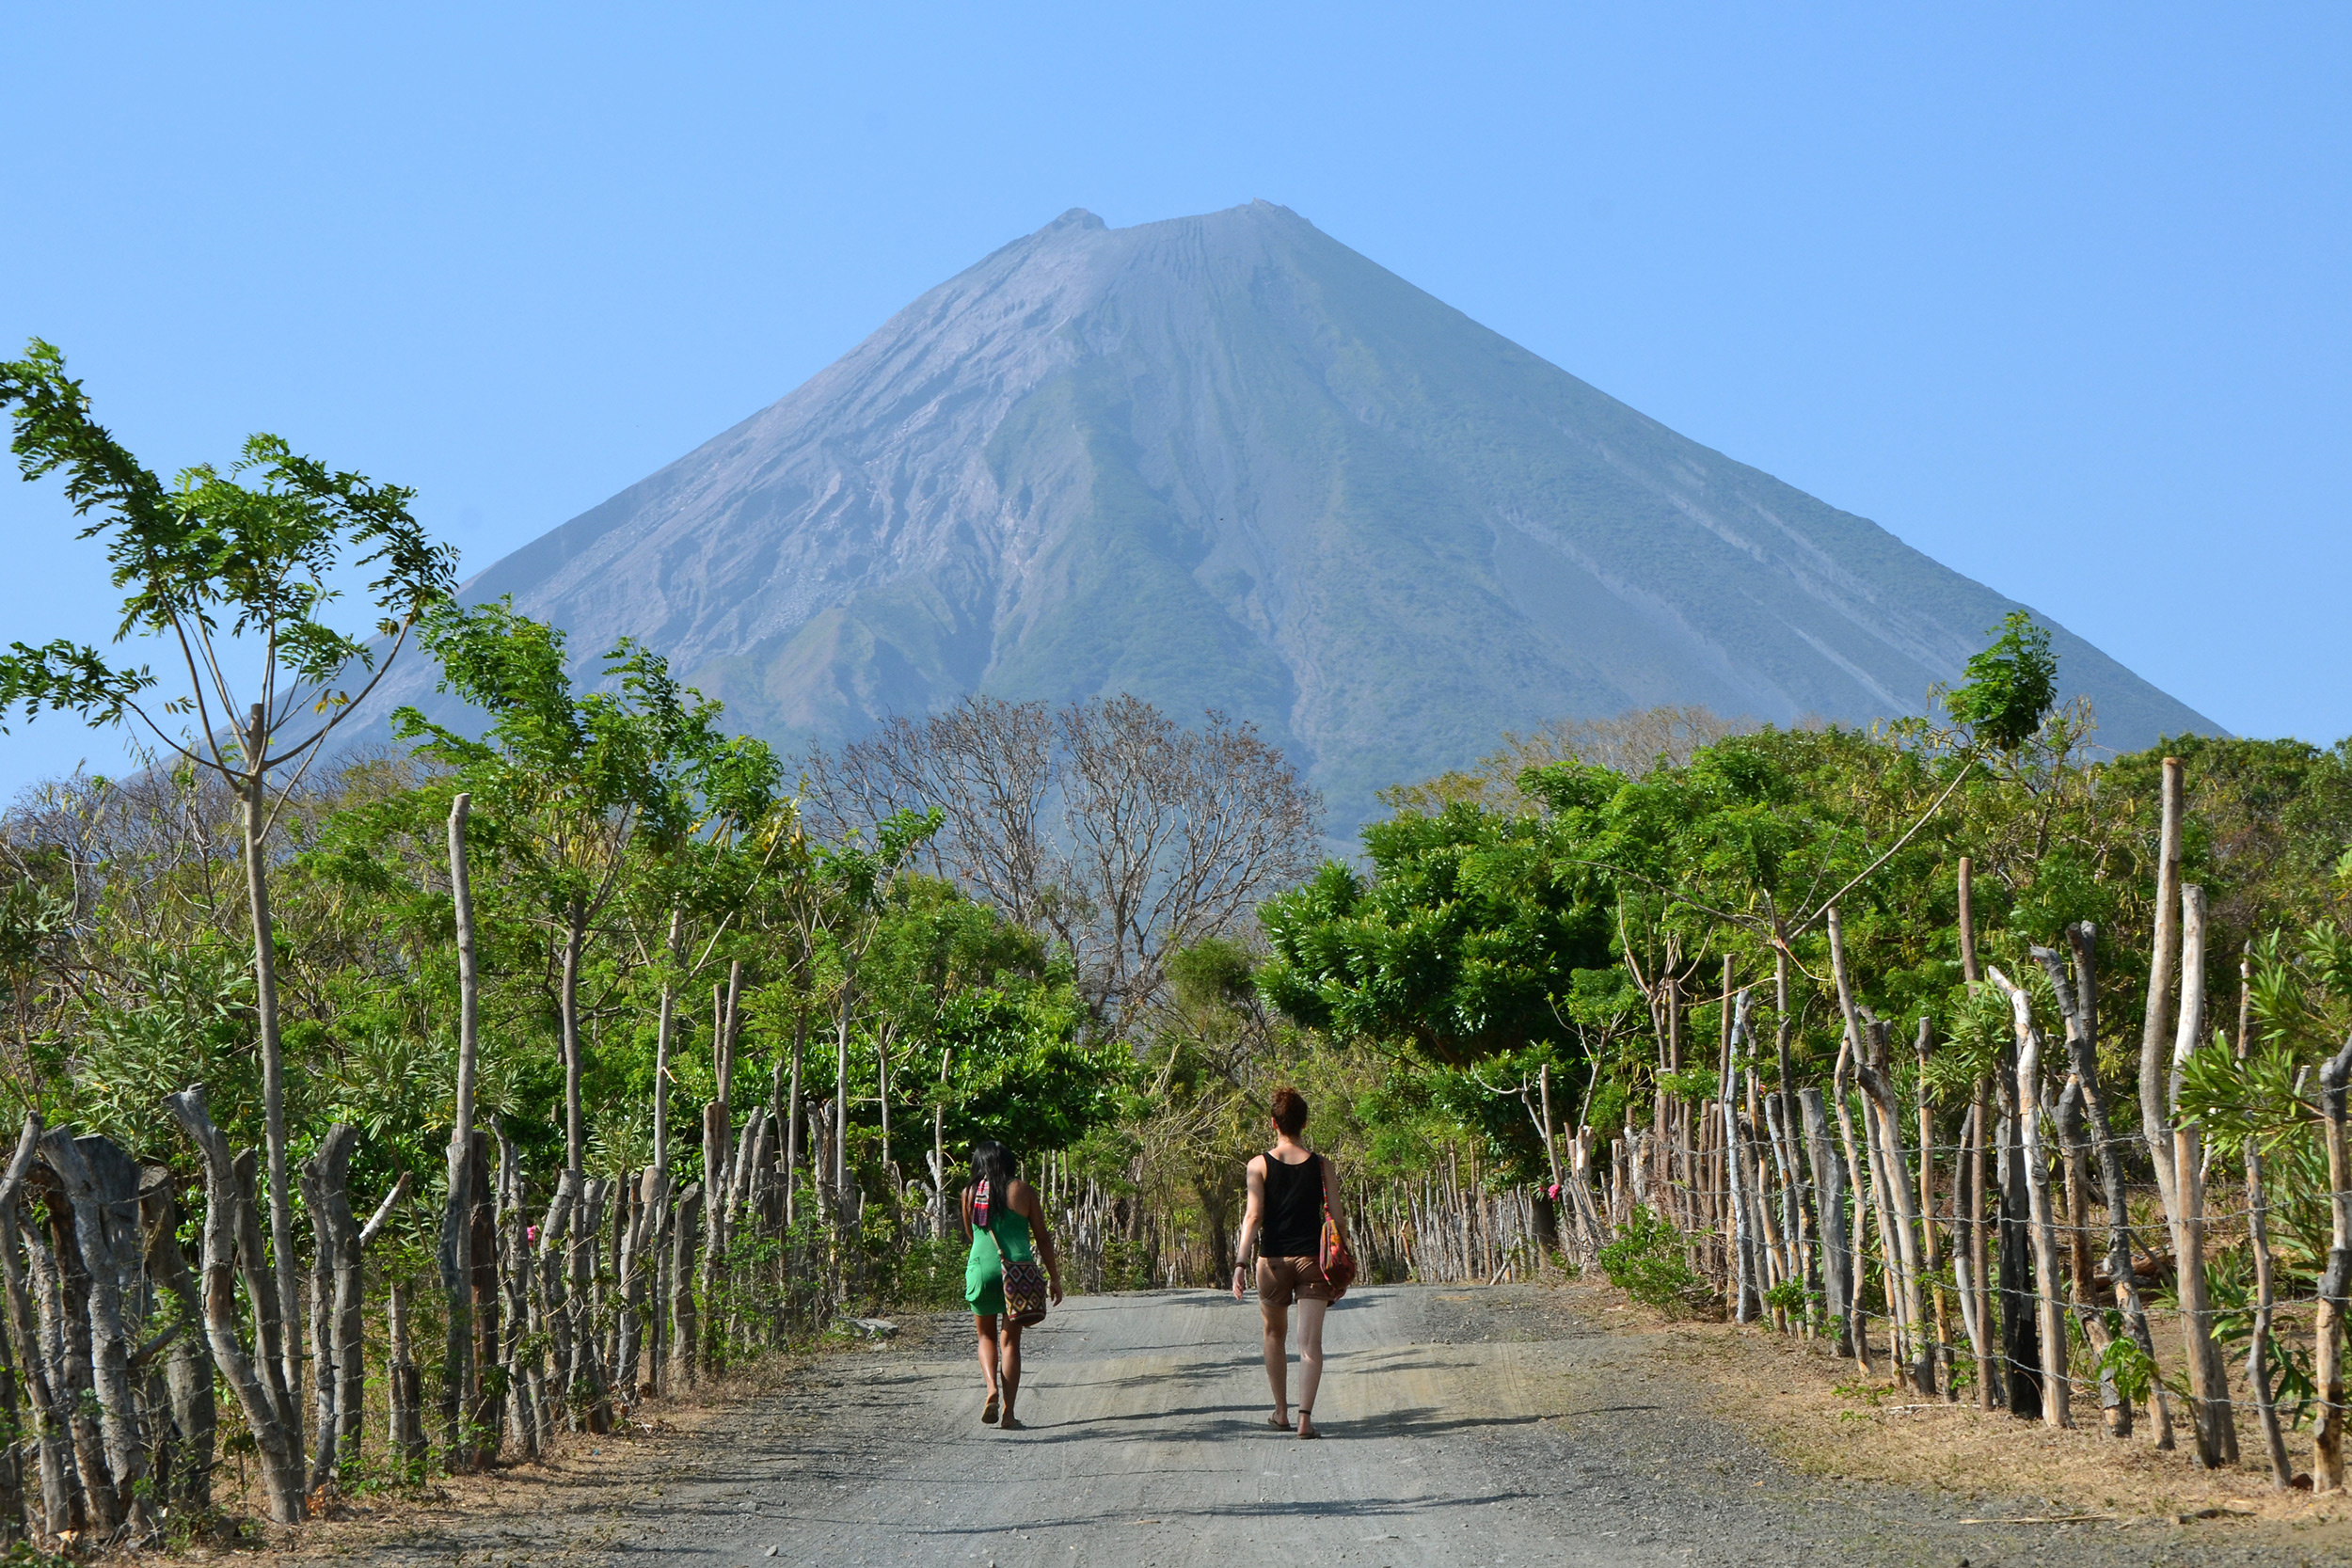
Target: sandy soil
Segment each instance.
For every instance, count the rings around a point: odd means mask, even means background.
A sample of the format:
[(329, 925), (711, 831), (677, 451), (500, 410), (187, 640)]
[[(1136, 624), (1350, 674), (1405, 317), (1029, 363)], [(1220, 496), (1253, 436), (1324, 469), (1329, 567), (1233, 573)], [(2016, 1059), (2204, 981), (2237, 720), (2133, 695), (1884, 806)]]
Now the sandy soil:
[[(285, 1560), (516, 1564), (993, 1563), (1148, 1567), (1179, 1563), (1957, 1564), (2258, 1563), (2278, 1568), (2352, 1556), (2346, 1526), (2299, 1519), (2190, 1518), (2137, 1507), (2089, 1510), (2066, 1488), (2000, 1484), (1981, 1467), (1922, 1471), (1900, 1416), (1836, 1395), (1836, 1366), (1730, 1329), (1645, 1322), (1602, 1289), (1527, 1286), (1488, 1290), (1383, 1289), (1356, 1291), (1332, 1316), (1320, 1444), (1267, 1431), (1255, 1307), (1200, 1291), (1073, 1300), (1033, 1335), (1018, 1433), (980, 1425), (978, 1379), (961, 1320), (914, 1321), (892, 1345), (800, 1363), (776, 1386), (666, 1433), (565, 1454), (554, 1478), (464, 1483), (511, 1492), (310, 1529)], [(2090, 1512), (2122, 1516), (2026, 1523)]]

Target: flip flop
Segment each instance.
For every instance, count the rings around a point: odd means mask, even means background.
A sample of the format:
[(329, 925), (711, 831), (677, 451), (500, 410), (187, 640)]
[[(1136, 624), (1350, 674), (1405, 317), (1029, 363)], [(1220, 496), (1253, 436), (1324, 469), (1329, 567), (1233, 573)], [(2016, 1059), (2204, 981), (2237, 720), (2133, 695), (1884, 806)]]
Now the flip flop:
[(1002, 1418), (999, 1423), (1000, 1430), (1005, 1431), (1025, 1430), (1025, 1426), (1010, 1414), (1007, 1412)]
[(1298, 1428), (1299, 1440), (1321, 1440), (1323, 1435), (1318, 1429), (1313, 1428), (1311, 1418), (1311, 1412), (1301, 1409)]
[(998, 1424), (1000, 1403), (998, 1395), (992, 1394), (987, 1401), (980, 1418), (982, 1424)]
[(1292, 1430), (1292, 1424), (1278, 1413), (1269, 1415), (1266, 1424), (1269, 1428), (1287, 1432)]

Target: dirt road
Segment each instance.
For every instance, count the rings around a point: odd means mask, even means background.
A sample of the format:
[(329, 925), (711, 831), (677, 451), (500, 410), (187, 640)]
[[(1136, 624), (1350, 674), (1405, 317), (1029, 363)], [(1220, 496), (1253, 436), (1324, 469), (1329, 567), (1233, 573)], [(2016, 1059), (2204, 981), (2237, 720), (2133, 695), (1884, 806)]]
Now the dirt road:
[(1201, 1291), (1072, 1300), (1032, 1337), (1018, 1433), (984, 1427), (965, 1319), (912, 1323), (891, 1347), (819, 1359), (790, 1392), (758, 1401), (671, 1453), (663, 1472), (607, 1487), (583, 1514), (440, 1547), (432, 1557), (502, 1563), (568, 1560), (755, 1568), (763, 1562), (1076, 1565), (1149, 1568), (1178, 1564), (1989, 1564), (2296, 1563), (2291, 1544), (2226, 1523), (1984, 1524), (1983, 1516), (2046, 1513), (2029, 1500), (1965, 1501), (1795, 1475), (1704, 1413), (1694, 1385), (1645, 1336), (1588, 1328), (1540, 1288), (1384, 1289), (1355, 1291), (1331, 1318), (1319, 1444), (1267, 1430), (1255, 1306)]

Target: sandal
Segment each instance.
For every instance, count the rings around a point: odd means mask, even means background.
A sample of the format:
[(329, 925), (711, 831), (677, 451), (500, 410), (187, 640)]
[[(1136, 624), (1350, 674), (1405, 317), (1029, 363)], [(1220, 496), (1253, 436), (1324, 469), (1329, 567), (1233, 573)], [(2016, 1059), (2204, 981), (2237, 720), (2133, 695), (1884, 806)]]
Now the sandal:
[(998, 1394), (992, 1393), (987, 1400), (980, 1419), (983, 1424), (998, 1424), (1000, 1402)]
[(1021, 1422), (1008, 1411), (998, 1423), (1001, 1431), (1009, 1431), (1025, 1430), (1025, 1424)]
[(1299, 1418), (1297, 1433), (1300, 1440), (1320, 1440), (1323, 1434), (1311, 1425), (1311, 1411), (1302, 1407), (1299, 1413)]
[(1278, 1412), (1269, 1415), (1266, 1424), (1271, 1429), (1287, 1432), (1292, 1430), (1292, 1424)]

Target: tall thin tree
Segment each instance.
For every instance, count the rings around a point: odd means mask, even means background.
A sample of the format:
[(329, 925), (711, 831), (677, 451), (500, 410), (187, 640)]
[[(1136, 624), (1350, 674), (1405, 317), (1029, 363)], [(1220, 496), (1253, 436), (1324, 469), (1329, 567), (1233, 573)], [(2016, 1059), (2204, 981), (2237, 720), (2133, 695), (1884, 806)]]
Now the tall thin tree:
[[(83, 538), (103, 538), (116, 589), (128, 591), (113, 640), (151, 639), (167, 650), (168, 684), (147, 664), (115, 663), (98, 648), (62, 639), (39, 646), (14, 641), (0, 658), (0, 714), (68, 711), (97, 726), (131, 725), (168, 755), (230, 784), (240, 802), (263, 1084), (268, 1219), (283, 1326), (282, 1376), (299, 1409), (303, 1348), (293, 1224), (267, 843), (280, 809), (327, 739), (385, 676), (421, 616), (453, 589), (455, 550), (432, 542), (407, 511), (413, 491), (330, 469), (273, 435), (254, 435), (227, 472), (206, 464), (184, 469), (167, 485), (90, 417), (88, 398), (55, 346), (34, 339), (24, 359), (0, 363), (0, 401), (15, 426), (11, 447), (27, 482), (60, 472)], [(325, 620), (352, 577), (363, 578), (375, 618), (361, 629), (341, 629)]]

